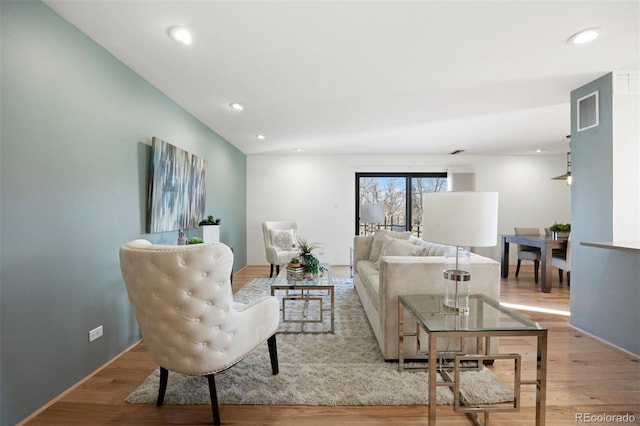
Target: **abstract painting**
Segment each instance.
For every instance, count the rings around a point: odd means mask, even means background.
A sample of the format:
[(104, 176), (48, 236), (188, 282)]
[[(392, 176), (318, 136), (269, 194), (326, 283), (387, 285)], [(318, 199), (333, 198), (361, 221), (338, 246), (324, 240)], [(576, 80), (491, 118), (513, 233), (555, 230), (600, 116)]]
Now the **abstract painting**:
[(207, 161), (158, 138), (152, 137), (152, 143), (149, 180), (147, 233), (155, 233), (195, 228), (204, 215), (206, 193), (205, 188), (207, 170)]

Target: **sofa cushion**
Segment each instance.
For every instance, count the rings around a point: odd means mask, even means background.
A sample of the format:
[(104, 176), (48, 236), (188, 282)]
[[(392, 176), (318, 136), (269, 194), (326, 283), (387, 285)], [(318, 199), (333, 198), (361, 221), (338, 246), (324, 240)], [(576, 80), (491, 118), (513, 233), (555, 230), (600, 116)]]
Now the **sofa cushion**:
[(379, 272), (375, 263), (370, 261), (360, 261), (357, 265), (357, 272), (367, 293), (368, 297), (375, 307), (377, 309), (379, 309)]
[(372, 246), (369, 257), (370, 262), (377, 262), (380, 256), (381, 251), (384, 243), (391, 239), (395, 239), (408, 240), (411, 234), (407, 232), (397, 232), (393, 231), (379, 230), (374, 234)]
[(414, 236), (409, 237), (409, 242), (413, 242), (416, 245), (424, 248), (424, 252), (423, 256), (445, 256), (446, 245), (429, 242), (421, 239)]

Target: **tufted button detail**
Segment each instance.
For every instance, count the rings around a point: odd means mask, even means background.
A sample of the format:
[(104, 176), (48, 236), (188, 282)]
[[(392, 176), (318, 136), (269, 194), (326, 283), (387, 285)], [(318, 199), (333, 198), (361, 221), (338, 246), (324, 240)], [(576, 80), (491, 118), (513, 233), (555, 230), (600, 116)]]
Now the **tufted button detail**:
[(213, 304), (213, 302), (209, 300), (208, 302), (207, 300), (207, 305), (210, 306), (214, 305)]
[(202, 275), (202, 277), (207, 277), (208, 275), (208, 273), (207, 272), (203, 272)]
[(189, 296), (192, 296), (192, 291), (187, 291), (187, 293), (185, 293)]
[(217, 325), (213, 328), (217, 331), (219, 331), (221, 327), (218, 325)]
[(195, 322), (201, 322), (201, 319), (199, 318), (195, 318)]
[(219, 282), (218, 285), (219, 287), (223, 287), (224, 286), (224, 282)]

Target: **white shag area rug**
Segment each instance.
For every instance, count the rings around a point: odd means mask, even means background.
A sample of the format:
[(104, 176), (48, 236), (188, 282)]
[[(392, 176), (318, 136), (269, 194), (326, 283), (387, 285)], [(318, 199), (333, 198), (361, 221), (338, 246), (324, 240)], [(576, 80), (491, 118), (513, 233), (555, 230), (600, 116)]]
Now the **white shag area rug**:
[[(266, 342), (241, 362), (215, 376), (218, 399), (221, 404), (294, 405), (428, 405), (428, 373), (424, 371), (397, 371), (397, 363), (385, 362), (365, 313), (350, 279), (335, 279), (335, 334), (277, 334), (279, 375), (272, 375)], [(463, 393), (471, 404), (496, 404), (512, 401), (514, 392), (505, 386), (484, 366), (480, 371), (463, 372), (461, 380)], [(186, 376), (170, 371), (164, 404), (210, 404), (206, 377)], [(134, 391), (125, 399), (127, 403), (155, 404), (158, 390), (159, 374), (158, 368)], [(234, 297), (235, 301), (246, 302), (270, 293), (270, 279), (255, 279), (244, 286)], [(453, 405), (453, 394), (448, 387), (437, 387), (437, 405)], [(310, 329), (323, 330), (329, 329), (329, 316), (325, 314), (322, 324), (312, 324)], [(292, 303), (292, 318), (302, 306)], [(281, 324), (281, 329), (289, 329), (300, 324)], [(311, 303), (309, 315), (313, 315), (318, 304)]]

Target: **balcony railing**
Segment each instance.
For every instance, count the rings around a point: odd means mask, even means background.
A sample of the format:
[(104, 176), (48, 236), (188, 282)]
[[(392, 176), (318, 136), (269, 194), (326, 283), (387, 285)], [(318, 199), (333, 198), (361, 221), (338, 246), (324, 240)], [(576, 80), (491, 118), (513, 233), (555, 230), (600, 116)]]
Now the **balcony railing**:
[(422, 226), (419, 224), (415, 224), (411, 226), (407, 230), (407, 226), (403, 224), (394, 223), (385, 221), (385, 223), (377, 224), (360, 224), (359, 231), (359, 235), (365, 235), (372, 234), (378, 229), (404, 232), (408, 230), (415, 236), (419, 238), (422, 234)]

